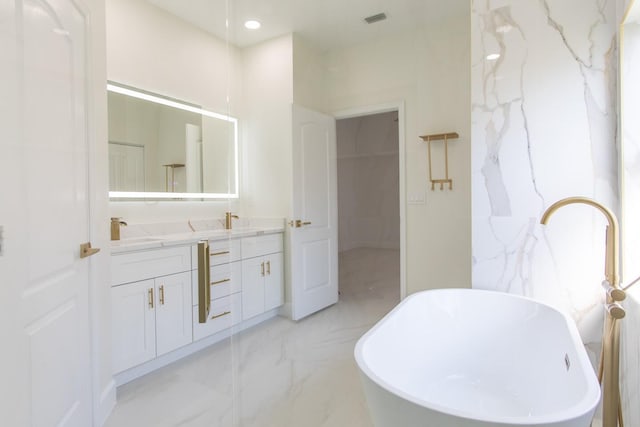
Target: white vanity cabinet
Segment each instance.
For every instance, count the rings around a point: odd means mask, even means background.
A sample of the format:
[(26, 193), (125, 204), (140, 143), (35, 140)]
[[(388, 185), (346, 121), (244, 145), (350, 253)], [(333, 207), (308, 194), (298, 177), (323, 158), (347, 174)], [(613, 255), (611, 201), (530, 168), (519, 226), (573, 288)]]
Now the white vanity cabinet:
[[(142, 249), (129, 248), (118, 242), (111, 256), (112, 292), (113, 365), (117, 384), (120, 385), (223, 339), (234, 333), (257, 324), (277, 314), (274, 309), (284, 304), (283, 249), (283, 236), (281, 232), (267, 234), (256, 232), (250, 235), (245, 234), (209, 240), (208, 258), (202, 258), (206, 253), (198, 252), (198, 240), (182, 240), (174, 245), (168, 240), (157, 243), (157, 247)], [(200, 324), (199, 299), (199, 258), (209, 260), (209, 277), (201, 277), (208, 282), (210, 307), (206, 322)]]
[(113, 360), (114, 372), (120, 372), (186, 345), (192, 342), (191, 250), (188, 246), (171, 248), (112, 255), (112, 287), (111, 291), (112, 307)]
[(263, 236), (249, 237), (242, 239), (242, 276), (243, 280), (242, 287), (242, 311), (244, 320), (251, 318), (278, 307), (284, 303), (283, 262), (283, 243), (281, 234), (272, 234)]

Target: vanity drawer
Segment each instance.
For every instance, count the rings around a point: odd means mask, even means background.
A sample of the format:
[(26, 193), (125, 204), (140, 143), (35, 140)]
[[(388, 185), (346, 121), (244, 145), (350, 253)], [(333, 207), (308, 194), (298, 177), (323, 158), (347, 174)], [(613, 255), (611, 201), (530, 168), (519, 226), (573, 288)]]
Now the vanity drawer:
[[(240, 240), (236, 238), (237, 239), (233, 239), (209, 240), (210, 265), (212, 266), (241, 260), (241, 245)], [(194, 248), (193, 267), (194, 269), (198, 268), (197, 251), (197, 246)]]
[(201, 339), (213, 334), (221, 331), (239, 323), (242, 319), (242, 304), (241, 293), (237, 293), (228, 296), (213, 300), (211, 304), (211, 309), (206, 323), (198, 323), (198, 306), (193, 307), (193, 333), (194, 341)]
[(281, 233), (274, 234), (252, 237), (246, 237), (242, 239), (242, 250), (243, 258), (251, 258), (284, 251), (283, 250), (283, 242)]
[(116, 254), (112, 254), (110, 258), (111, 262), (111, 286), (138, 281), (155, 277), (163, 276), (191, 270), (191, 251), (190, 247), (184, 246), (182, 247), (169, 247), (160, 249)]
[[(242, 291), (242, 271), (241, 260), (234, 262), (210, 267), (210, 295), (212, 300)], [(192, 286), (193, 305), (198, 305), (198, 276), (197, 271), (193, 271)]]

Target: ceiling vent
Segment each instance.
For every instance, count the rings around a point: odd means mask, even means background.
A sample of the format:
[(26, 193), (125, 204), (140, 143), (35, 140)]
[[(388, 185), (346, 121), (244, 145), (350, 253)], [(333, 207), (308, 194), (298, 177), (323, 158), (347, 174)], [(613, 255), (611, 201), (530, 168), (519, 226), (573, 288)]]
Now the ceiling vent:
[(364, 18), (365, 21), (369, 24), (370, 24), (385, 20), (387, 19), (387, 15), (384, 13), (381, 13), (374, 15)]

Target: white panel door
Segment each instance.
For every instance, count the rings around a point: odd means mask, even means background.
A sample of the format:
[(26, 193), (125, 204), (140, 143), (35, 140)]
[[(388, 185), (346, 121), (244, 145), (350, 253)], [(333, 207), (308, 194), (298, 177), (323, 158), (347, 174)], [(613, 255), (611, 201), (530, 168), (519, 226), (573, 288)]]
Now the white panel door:
[(292, 319), (298, 320), (337, 302), (338, 297), (337, 208), (337, 168), (335, 118), (294, 105), (293, 110), (293, 207), (292, 226), (288, 229), (290, 254)]
[(265, 291), (264, 286), (264, 281), (265, 271), (264, 260), (260, 257), (242, 260), (242, 316), (244, 320), (251, 318), (264, 312)]
[(88, 19), (78, 0), (2, 0), (0, 6), (0, 156), (3, 161), (0, 170), (0, 223), (4, 240), (0, 257), (0, 305), (3, 349), (0, 353), (0, 412), (3, 425), (15, 427), (86, 427), (92, 425), (88, 294), (90, 259), (80, 259), (80, 244), (89, 241), (89, 212), (90, 204), (88, 157), (90, 127), (87, 112), (89, 105), (87, 39)]
[(266, 264), (265, 269), (265, 276), (264, 287), (265, 291), (264, 306), (264, 310), (267, 311), (274, 309), (280, 306), (284, 303), (283, 268), (283, 254), (280, 252), (266, 256), (264, 260)]
[(145, 191), (144, 168), (144, 146), (109, 142), (109, 191)]
[(191, 272), (185, 272), (155, 279), (156, 291), (156, 346), (157, 356), (162, 355), (192, 342), (192, 332), (193, 328), (192, 321)]
[(111, 288), (112, 328), (112, 356), (114, 373), (120, 372), (150, 360), (156, 356), (156, 299), (155, 284), (153, 279), (121, 285)]

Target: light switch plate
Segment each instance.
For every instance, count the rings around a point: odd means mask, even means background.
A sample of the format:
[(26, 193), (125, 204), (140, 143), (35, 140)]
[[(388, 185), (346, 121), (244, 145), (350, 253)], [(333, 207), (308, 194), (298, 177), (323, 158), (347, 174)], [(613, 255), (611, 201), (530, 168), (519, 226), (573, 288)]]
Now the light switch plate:
[(412, 192), (414, 193), (409, 193), (407, 199), (407, 203), (410, 205), (424, 205), (425, 203), (425, 193), (421, 192)]

